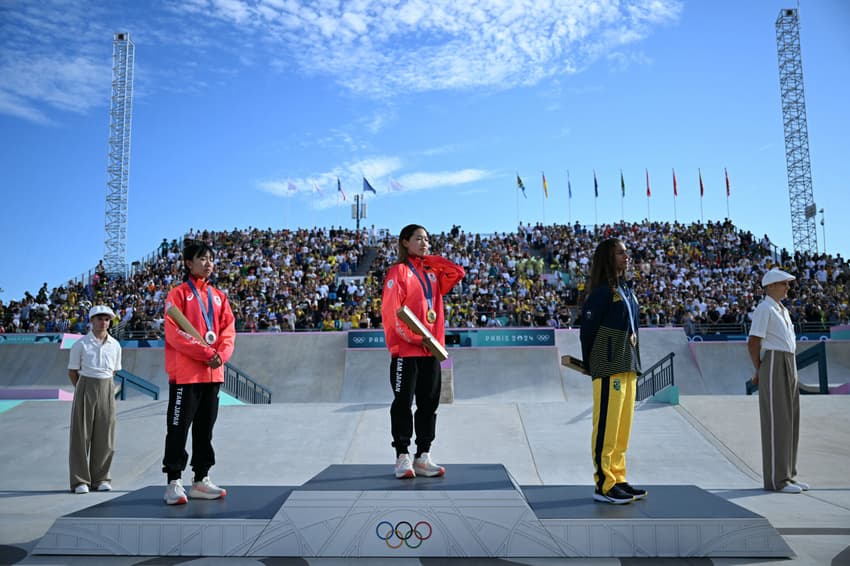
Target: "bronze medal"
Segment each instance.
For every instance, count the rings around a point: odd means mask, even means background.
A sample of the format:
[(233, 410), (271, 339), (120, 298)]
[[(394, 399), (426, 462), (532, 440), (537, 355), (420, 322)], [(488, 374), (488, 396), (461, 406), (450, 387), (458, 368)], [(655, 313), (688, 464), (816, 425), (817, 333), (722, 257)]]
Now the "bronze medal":
[(426, 319), (429, 323), (433, 324), (437, 319), (437, 313), (432, 309), (428, 309), (428, 310), (426, 314)]

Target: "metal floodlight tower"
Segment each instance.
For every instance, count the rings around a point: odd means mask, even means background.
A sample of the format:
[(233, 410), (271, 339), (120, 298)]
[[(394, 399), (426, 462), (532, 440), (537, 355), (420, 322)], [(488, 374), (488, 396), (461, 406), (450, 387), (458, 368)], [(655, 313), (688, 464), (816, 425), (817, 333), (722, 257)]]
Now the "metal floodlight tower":
[(128, 199), (134, 65), (134, 45), (128, 32), (114, 33), (113, 42), (112, 86), (110, 112), (107, 192), (106, 201), (104, 266), (107, 274), (125, 276), (127, 272), (126, 245)]
[(798, 13), (797, 9), (782, 9), (776, 21), (776, 30), (781, 101), (785, 141), (787, 174), (791, 213), (793, 244), (796, 252), (816, 254), (818, 250), (815, 216), (817, 210), (813, 196), (805, 100), (802, 67)]

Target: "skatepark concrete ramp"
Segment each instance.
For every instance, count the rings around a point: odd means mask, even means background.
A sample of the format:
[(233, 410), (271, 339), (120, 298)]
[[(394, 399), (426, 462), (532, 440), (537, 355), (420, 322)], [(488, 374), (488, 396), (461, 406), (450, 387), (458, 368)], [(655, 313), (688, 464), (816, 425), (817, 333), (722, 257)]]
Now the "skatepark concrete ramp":
[[(231, 364), (271, 391), (274, 403), (390, 403), (392, 398), (388, 385), (389, 355), (384, 348), (348, 349), (347, 333), (343, 332), (238, 334)], [(581, 357), (578, 329), (556, 330), (554, 347), (521, 347), (449, 348), (455, 402), (494, 401), (544, 401), (589, 399), (591, 395), (590, 379), (560, 365), (560, 357), (567, 354)], [(645, 369), (670, 353), (674, 353), (675, 382), (681, 395), (745, 395), (745, 381), (753, 376), (745, 341), (690, 342), (680, 328), (641, 329), (641, 354)], [(67, 376), (68, 350), (62, 350), (57, 343), (0, 345), (0, 387), (70, 387)], [(150, 381), (164, 390), (168, 388), (162, 348), (123, 348), (123, 369)], [(850, 341), (834, 340), (826, 343), (829, 382), (835, 385), (850, 382)], [(800, 371), (800, 382), (817, 384), (817, 368), (813, 366)], [(798, 342), (798, 352), (811, 347), (812, 342)]]

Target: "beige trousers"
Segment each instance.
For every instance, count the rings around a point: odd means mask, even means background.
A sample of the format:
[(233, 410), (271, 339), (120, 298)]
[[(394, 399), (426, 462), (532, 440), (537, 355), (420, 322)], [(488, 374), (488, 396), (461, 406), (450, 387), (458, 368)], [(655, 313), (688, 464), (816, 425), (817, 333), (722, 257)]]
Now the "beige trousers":
[(759, 370), (759, 399), (764, 488), (770, 490), (781, 490), (796, 477), (797, 454), (799, 437), (799, 417), (800, 411), (799, 392), (795, 357), (794, 353), (771, 350), (767, 350), (764, 355)]
[(97, 379), (80, 376), (75, 388), (71, 414), (69, 459), (70, 479), (70, 486), (72, 490), (79, 484), (87, 484), (96, 489), (101, 482), (111, 481), (110, 468), (114, 453), (115, 421), (115, 392), (113, 379)]

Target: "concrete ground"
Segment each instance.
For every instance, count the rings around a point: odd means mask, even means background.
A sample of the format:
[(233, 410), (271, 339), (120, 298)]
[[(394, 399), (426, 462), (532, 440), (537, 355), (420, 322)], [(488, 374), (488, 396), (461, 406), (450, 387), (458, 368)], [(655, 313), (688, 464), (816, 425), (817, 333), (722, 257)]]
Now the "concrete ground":
[[(799, 556), (782, 564), (840, 564), (850, 554), (850, 457), (846, 442), (850, 416), (847, 396), (807, 396), (802, 398), (802, 431), (799, 474), (814, 487), (802, 495), (778, 494), (761, 490), (757, 408), (755, 397), (684, 396), (680, 406), (645, 403), (637, 411), (628, 458), (629, 480), (638, 485), (667, 484), (695, 484), (766, 517)], [(43, 564), (173, 564), (182, 563), (239, 564), (260, 563), (254, 560), (197, 560), (168, 558), (166, 562), (142, 558), (45, 557), (28, 554), (57, 517), (142, 487), (164, 483), (160, 468), (166, 402), (125, 401), (119, 404), (118, 448), (113, 467), (115, 492), (72, 495), (67, 486), (67, 439), (70, 402), (26, 401), (0, 415), (4, 441), (0, 450), (0, 563)], [(299, 485), (332, 463), (386, 463), (389, 474), (393, 458), (388, 435), (388, 404), (303, 403), (221, 407), (215, 442), (219, 463), (213, 470), (213, 477), (220, 485)], [(441, 406), (433, 455), (451, 471), (451, 463), (503, 463), (520, 484), (591, 484), (592, 470), (589, 455), (590, 405), (560, 401), (548, 403), (459, 403)], [(766, 562), (703, 558), (698, 564), (762, 564)], [(341, 564), (327, 559), (292, 563), (270, 558), (268, 564)], [(532, 563), (582, 563), (586, 561), (527, 562)], [(587, 563), (614, 564), (609, 558)], [(634, 564), (634, 559), (622, 559), (621, 564)]]
[[(201, 564), (428, 564), (515, 564), (682, 565), (805, 564), (850, 565), (850, 395), (802, 396), (799, 478), (812, 484), (812, 490), (795, 496), (762, 490), (757, 397), (744, 396), (740, 379), (727, 382), (701, 370), (686, 341), (667, 333), (658, 335), (655, 351), (678, 350), (677, 359), (690, 355), (677, 370), (677, 383), (684, 383), (680, 406), (644, 402), (637, 409), (628, 456), (629, 481), (637, 485), (694, 484), (768, 518), (798, 556), (779, 561), (723, 558), (639, 559), (413, 559), (409, 560), (347, 559), (132, 557), (35, 556), (30, 553), (56, 518), (148, 485), (165, 485), (160, 466), (164, 438), (166, 400), (152, 401), (137, 397), (118, 404), (117, 451), (113, 466), (114, 492), (73, 495), (68, 490), (67, 444), (70, 402), (30, 401), (0, 405), (0, 564), (148, 565)], [(240, 369), (256, 374), (265, 367), (278, 373), (262, 378), (275, 388), (276, 403), (267, 406), (221, 406), (215, 441), (218, 462), (211, 475), (219, 485), (299, 485), (331, 464), (386, 463), (389, 474), (394, 459), (389, 436), (389, 393), (386, 362), (380, 353), (354, 359), (327, 350), (331, 342), (305, 341), (296, 345), (300, 352), (279, 347), (279, 342), (255, 343), (243, 339)], [(552, 349), (537, 356), (517, 356), (536, 385), (507, 383), (497, 364), (511, 364), (510, 354), (494, 352), (487, 369), (469, 383), (459, 383), (474, 367), (475, 359), (460, 360), (455, 366), (455, 403), (440, 406), (433, 456), (451, 472), (451, 463), (502, 463), (520, 484), (592, 484), (590, 455), (591, 409), (590, 384), (587, 378), (564, 369), (552, 373)], [(17, 368), (13, 386), (61, 384), (65, 375), (26, 379), (27, 366), (2, 346), (0, 358)], [(710, 356), (712, 371), (737, 372), (740, 368), (720, 363), (722, 356), (744, 345), (727, 344)], [(578, 352), (576, 336), (559, 333), (557, 354)], [(312, 373), (302, 357), (323, 356), (322, 374)], [(47, 368), (59, 372), (56, 352), (45, 348)], [(840, 365), (830, 376), (831, 381), (850, 381)], [(157, 373), (153, 353), (137, 357)], [(13, 380), (0, 363), (0, 385)], [(373, 400), (367, 403), (345, 401), (353, 398)], [(686, 394), (685, 389), (716, 394)], [(717, 395), (712, 389), (731, 388)], [(354, 373), (360, 381), (348, 384)]]

